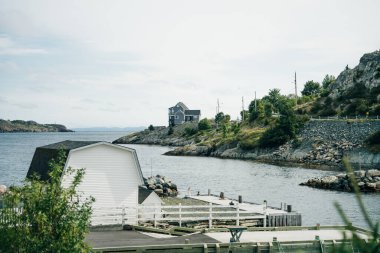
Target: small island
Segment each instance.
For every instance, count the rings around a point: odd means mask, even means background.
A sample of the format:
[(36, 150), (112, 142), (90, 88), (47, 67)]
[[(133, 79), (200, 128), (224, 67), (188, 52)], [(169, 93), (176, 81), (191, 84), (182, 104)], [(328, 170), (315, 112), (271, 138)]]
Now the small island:
[(66, 128), (66, 126), (59, 124), (40, 124), (34, 121), (12, 120), (6, 120), (0, 119), (0, 133), (5, 133), (26, 132), (74, 132), (71, 130)]

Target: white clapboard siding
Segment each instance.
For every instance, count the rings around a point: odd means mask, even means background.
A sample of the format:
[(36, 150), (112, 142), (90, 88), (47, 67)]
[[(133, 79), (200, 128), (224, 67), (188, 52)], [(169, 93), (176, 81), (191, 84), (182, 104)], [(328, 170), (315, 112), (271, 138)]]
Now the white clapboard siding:
[[(85, 174), (81, 184), (79, 185), (78, 190), (83, 193), (86, 197), (91, 196), (95, 198), (95, 203), (93, 204), (94, 212), (93, 216), (94, 220), (102, 212), (97, 210), (109, 207), (120, 207), (124, 206), (135, 210), (138, 204), (138, 185), (141, 185), (142, 180), (136, 157), (133, 151), (107, 144), (102, 143), (97, 145), (93, 145), (70, 151), (66, 165), (66, 168), (70, 167), (76, 169), (85, 168)], [(65, 176), (62, 180), (63, 187), (68, 187), (72, 181), (73, 175), (69, 176)], [(93, 223), (99, 224), (99, 221), (93, 220)], [(135, 223), (136, 221), (131, 221), (125, 223)]]
[(158, 195), (154, 192), (152, 192), (144, 201), (144, 202), (140, 204), (140, 207), (147, 207), (145, 208), (141, 208), (139, 214), (139, 218), (145, 220), (153, 220), (156, 212), (160, 213), (162, 204), (163, 203)]

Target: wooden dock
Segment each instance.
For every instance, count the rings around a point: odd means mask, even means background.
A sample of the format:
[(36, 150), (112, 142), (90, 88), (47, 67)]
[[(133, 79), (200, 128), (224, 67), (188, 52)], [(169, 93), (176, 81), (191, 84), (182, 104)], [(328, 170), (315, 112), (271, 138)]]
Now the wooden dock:
[(229, 206), (233, 208), (252, 213), (258, 215), (265, 215), (265, 221), (263, 221), (263, 226), (266, 227), (296, 226), (302, 226), (302, 217), (299, 212), (284, 210), (280, 208), (272, 207), (268, 206), (266, 202), (263, 202), (263, 204), (259, 204), (241, 201), (228, 198), (223, 196), (223, 199), (219, 196), (210, 194), (206, 195), (186, 196), (189, 198), (199, 200), (216, 205), (225, 206)]
[[(122, 252), (158, 253), (171, 252), (185, 253), (232, 252), (246, 253), (251, 252), (296, 252), (300, 251), (308, 253), (328, 252), (334, 247), (343, 245), (350, 252), (357, 252), (350, 240), (351, 232), (344, 226), (317, 226), (307, 227), (253, 228), (248, 228), (248, 231), (243, 232), (239, 243), (230, 243), (230, 233), (225, 229), (215, 229), (203, 234), (195, 234), (170, 238), (162, 238), (152, 237), (133, 231), (113, 231), (89, 234), (86, 240), (93, 248), (93, 252), (99, 253)], [(363, 241), (367, 241), (371, 238), (369, 232), (356, 227), (356, 232)], [(343, 233), (348, 234), (348, 240), (343, 240)]]

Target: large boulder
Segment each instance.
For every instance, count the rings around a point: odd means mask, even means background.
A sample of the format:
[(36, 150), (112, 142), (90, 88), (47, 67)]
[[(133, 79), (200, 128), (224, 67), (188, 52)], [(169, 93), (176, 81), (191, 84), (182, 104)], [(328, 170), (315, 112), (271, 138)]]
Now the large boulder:
[(328, 176), (321, 179), (321, 180), (323, 184), (331, 184), (337, 181), (338, 179), (338, 177), (334, 176)]
[(369, 170), (366, 172), (366, 176), (369, 177), (380, 177), (380, 170), (379, 170), (371, 169), (373, 170)]

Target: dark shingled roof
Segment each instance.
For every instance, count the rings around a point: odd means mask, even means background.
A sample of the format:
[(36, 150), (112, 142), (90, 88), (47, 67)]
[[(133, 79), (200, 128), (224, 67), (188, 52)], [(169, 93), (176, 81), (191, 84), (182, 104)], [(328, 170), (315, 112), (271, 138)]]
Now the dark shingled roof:
[(185, 110), (185, 115), (200, 115), (200, 110)]
[(45, 181), (49, 179), (49, 174), (48, 176), (49, 168), (49, 163), (52, 159), (57, 158), (60, 150), (64, 150), (64, 151), (67, 156), (70, 150), (75, 149), (97, 143), (100, 141), (73, 141), (67, 140), (65, 141), (56, 143), (36, 148), (32, 161), (27, 174), (27, 177), (30, 178), (34, 175), (40, 176), (40, 179)]
[(153, 191), (146, 188), (147, 187), (139, 186), (138, 199), (138, 203), (141, 204), (145, 201), (146, 197), (147, 199), (148, 197)]

